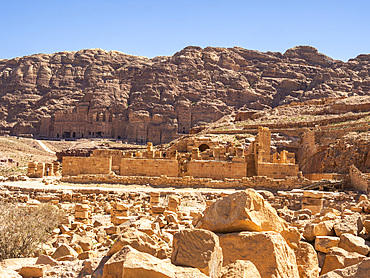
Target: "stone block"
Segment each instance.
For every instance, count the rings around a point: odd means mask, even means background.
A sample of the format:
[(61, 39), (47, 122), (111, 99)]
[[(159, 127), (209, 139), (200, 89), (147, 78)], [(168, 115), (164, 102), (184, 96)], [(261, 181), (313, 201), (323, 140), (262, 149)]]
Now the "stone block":
[(333, 247), (327, 254), (325, 258), (324, 264), (322, 268), (321, 275), (333, 270), (338, 269), (344, 268), (361, 262), (366, 257), (355, 252), (348, 252), (345, 250), (341, 248), (337, 247)]
[(327, 253), (328, 253), (331, 248), (333, 247), (337, 247), (339, 243), (339, 239), (338, 237), (330, 236), (317, 236), (315, 240), (315, 250), (320, 252)]
[(46, 266), (44, 265), (35, 265), (31, 266), (24, 266), (20, 269), (19, 274), (24, 278), (30, 278), (43, 277), (44, 273), (45, 269), (46, 271)]
[(338, 246), (339, 247), (349, 252), (356, 252), (362, 255), (368, 255), (370, 251), (370, 247), (365, 243), (365, 239), (355, 235), (347, 233), (345, 233), (340, 236), (340, 240)]
[(271, 231), (265, 232), (245, 232), (237, 233), (219, 234), (220, 244), (223, 254), (223, 265), (225, 265), (236, 262), (236, 260), (244, 260), (251, 261), (257, 268), (262, 278), (272, 277), (291, 278), (299, 278), (299, 273), (295, 255), (292, 249), (287, 244), (283, 237), (279, 234)]
[(89, 212), (87, 211), (76, 211), (75, 214), (75, 218), (78, 219), (88, 219), (89, 217)]
[(219, 240), (217, 236), (210, 231), (199, 229), (186, 229), (174, 234), (173, 241), (173, 249), (171, 258), (171, 262), (176, 265), (194, 267), (199, 269), (203, 273), (210, 277), (214, 278), (219, 277), (222, 265), (222, 251), (219, 245)]
[(261, 278), (257, 268), (256, 267), (252, 262), (243, 260), (238, 260), (234, 263), (229, 264), (222, 269), (221, 278)]
[(318, 259), (317, 254), (315, 251), (314, 247), (309, 243), (301, 241), (299, 247), (295, 250), (296, 260), (298, 268), (300, 278), (317, 278), (319, 275), (320, 271)]

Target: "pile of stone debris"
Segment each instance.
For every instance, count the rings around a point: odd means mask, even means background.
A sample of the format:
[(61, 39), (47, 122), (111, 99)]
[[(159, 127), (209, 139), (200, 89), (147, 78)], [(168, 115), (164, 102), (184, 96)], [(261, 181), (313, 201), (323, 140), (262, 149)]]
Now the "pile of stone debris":
[[(252, 189), (249, 189), (204, 202), (204, 207), (197, 210), (189, 209), (191, 199), (183, 200), (178, 194), (166, 195), (164, 201), (159, 191), (144, 193), (131, 192), (126, 194), (126, 198), (117, 199), (110, 196), (94, 195), (94, 200), (88, 198), (89, 194), (65, 194), (59, 201), (45, 195), (45, 200), (64, 209), (68, 213), (61, 226), (53, 231), (53, 235), (48, 243), (42, 246), (43, 254), (36, 258), (11, 259), (0, 262), (0, 277), (157, 277), (219, 277), (223, 278), (240, 277), (275, 277), (298, 278), (319, 277), (323, 278), (340, 277), (369, 277), (370, 269), (369, 247), (370, 229), (370, 202), (364, 194), (352, 209), (345, 208), (341, 211), (331, 208), (325, 208), (314, 215), (310, 209), (302, 209), (298, 212), (287, 209), (278, 213), (259, 193)], [(25, 205), (34, 205), (37, 201), (26, 195), (19, 195), (18, 201)]]

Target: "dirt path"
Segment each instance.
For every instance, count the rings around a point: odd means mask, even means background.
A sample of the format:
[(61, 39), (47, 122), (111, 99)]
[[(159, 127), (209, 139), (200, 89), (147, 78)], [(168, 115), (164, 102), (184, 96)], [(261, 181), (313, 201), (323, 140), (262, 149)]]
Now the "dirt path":
[(46, 146), (42, 141), (38, 140), (35, 141), (45, 150), (45, 151), (55, 155), (56, 153)]

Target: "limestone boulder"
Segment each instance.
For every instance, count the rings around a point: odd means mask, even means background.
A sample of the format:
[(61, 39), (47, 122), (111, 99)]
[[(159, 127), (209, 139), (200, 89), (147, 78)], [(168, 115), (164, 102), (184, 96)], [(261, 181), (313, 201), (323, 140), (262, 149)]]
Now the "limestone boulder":
[(225, 266), (238, 260), (244, 260), (251, 261), (257, 268), (262, 278), (273, 277), (299, 278), (299, 273), (297, 265), (295, 253), (288, 245), (283, 237), (279, 233), (271, 231), (267, 231), (265, 232), (243, 232), (237, 233), (219, 234), (220, 244), (223, 254), (223, 265)]
[(313, 241), (315, 240), (316, 236), (331, 236), (335, 235), (334, 228), (334, 224), (336, 223), (332, 220), (327, 220), (319, 223), (308, 223), (305, 227), (304, 231), (303, 236), (307, 241)]
[(329, 251), (332, 247), (337, 247), (340, 240), (338, 237), (330, 236), (317, 236), (315, 240), (315, 250), (324, 253), (328, 253)]
[(261, 278), (257, 268), (256, 267), (252, 262), (248, 261), (240, 260), (238, 260), (234, 263), (232, 263), (226, 266), (222, 269), (221, 278)]
[(104, 265), (102, 278), (145, 278), (149, 277), (156, 278), (175, 278), (196, 277), (203, 278), (208, 277), (195, 268), (185, 268), (173, 265), (163, 260), (161, 260), (147, 253), (140, 252), (129, 246), (124, 246), (121, 250), (113, 255)]
[(176, 265), (194, 267), (199, 269), (203, 273), (211, 277), (218, 277), (222, 266), (222, 251), (219, 245), (219, 239), (217, 235), (210, 231), (201, 229), (186, 229), (174, 234), (173, 241), (173, 249), (171, 258), (171, 262)]
[(327, 254), (325, 258), (324, 264), (322, 268), (321, 274), (324, 274), (333, 270), (337, 269), (341, 269), (358, 263), (362, 261), (362, 260), (366, 257), (355, 252), (349, 252), (341, 248), (337, 247), (333, 247)]
[(345, 233), (340, 236), (340, 240), (338, 246), (339, 247), (349, 252), (356, 252), (362, 255), (367, 255), (370, 251), (370, 247), (366, 244), (364, 239), (358, 236), (352, 235), (354, 234)]
[(204, 215), (199, 220), (195, 228), (206, 229), (218, 233), (226, 233), (246, 231), (274, 231), (282, 234), (290, 246), (296, 248), (300, 238), (298, 231), (289, 228), (287, 222), (280, 217), (278, 215), (275, 209), (258, 193), (252, 189), (249, 189), (232, 194), (231, 194), (216, 201), (204, 211)]
[(334, 270), (327, 273), (319, 277), (322, 278), (367, 278), (369, 277), (370, 269), (370, 258), (364, 258), (360, 263), (341, 269)]
[(149, 235), (134, 228), (125, 228), (120, 234), (108, 252), (106, 256), (111, 256), (116, 253), (124, 246), (128, 245), (132, 247), (141, 252), (144, 252), (156, 256), (157, 252), (160, 248), (157, 244)]
[(253, 189), (247, 189), (247, 190), (231, 194), (216, 201), (204, 211), (204, 215), (198, 222), (197, 227), (219, 233), (249, 231), (275, 231), (279, 233), (287, 228), (287, 224), (283, 219), (278, 216), (276, 211), (269, 203), (265, 201), (263, 197)]
[(37, 260), (36, 263), (37, 264), (41, 264), (46, 265), (55, 266), (59, 265), (58, 261), (57, 261), (51, 257), (46, 255), (40, 255)]
[(88, 251), (92, 250), (93, 245), (92, 238), (90, 237), (84, 236), (86, 237), (83, 237), (77, 241), (77, 244), (81, 247), (83, 251)]
[(298, 268), (300, 278), (315, 278), (319, 277), (320, 272), (318, 258), (314, 248), (310, 243), (304, 242), (300, 242), (299, 248), (295, 249), (296, 260)]
[(52, 255), (52, 258), (59, 261), (59, 260), (63, 260), (63, 258), (68, 257), (73, 257), (77, 258), (78, 254), (73, 248), (68, 245), (64, 244), (61, 244), (55, 251)]
[(32, 266), (24, 266), (20, 269), (19, 274), (24, 278), (32, 278), (43, 277), (46, 266), (44, 265), (34, 265)]
[(335, 222), (334, 227), (335, 235), (340, 236), (344, 233), (350, 233), (356, 235), (357, 235), (362, 231), (363, 227), (362, 219), (360, 214), (359, 213), (355, 213), (355, 214), (345, 216), (345, 217), (336, 223)]

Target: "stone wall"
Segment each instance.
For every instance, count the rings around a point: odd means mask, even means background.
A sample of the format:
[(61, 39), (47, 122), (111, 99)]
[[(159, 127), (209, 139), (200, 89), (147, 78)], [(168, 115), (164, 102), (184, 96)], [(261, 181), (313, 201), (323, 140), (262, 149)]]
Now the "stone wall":
[(113, 171), (117, 174), (121, 173), (120, 172), (121, 160), (124, 156), (124, 152), (122, 150), (104, 149), (97, 149), (92, 152), (91, 157), (102, 157), (100, 158), (108, 157), (112, 158), (112, 171)]
[(112, 170), (112, 157), (63, 157), (62, 172), (62, 176), (74, 176), (80, 174), (110, 174)]
[(247, 163), (245, 162), (238, 163), (222, 161), (211, 161), (193, 160), (188, 163), (188, 170), (187, 174), (194, 177), (199, 178), (210, 178), (215, 179), (234, 178), (239, 179), (247, 176)]
[(179, 174), (178, 170), (179, 168), (177, 160), (163, 159), (156, 159), (134, 158), (126, 158), (121, 160), (121, 164), (120, 173), (121, 176), (160, 176), (164, 175), (172, 177), (177, 177)]
[(316, 181), (324, 179), (331, 180), (342, 180), (346, 177), (345, 176), (340, 174), (334, 173), (312, 173), (310, 174), (304, 174), (304, 177), (310, 180), (312, 180)]
[(370, 174), (364, 174), (353, 165), (352, 165), (349, 170), (349, 175), (350, 183), (352, 188), (358, 191), (366, 192), (370, 192)]
[(258, 163), (257, 166), (257, 175), (260, 176), (267, 176), (273, 178), (280, 179), (284, 178), (288, 176), (297, 176), (298, 170), (299, 172), (298, 165), (296, 164), (286, 164), (266, 163)]
[(230, 179), (226, 178), (222, 180), (216, 180), (209, 178), (196, 178), (188, 176), (181, 177), (157, 176), (153, 177), (145, 176), (128, 176), (106, 175), (80, 175), (76, 176), (62, 177), (61, 182), (82, 183), (97, 183), (120, 184), (125, 184), (148, 185), (155, 187), (168, 187), (191, 188), (231, 188), (244, 189), (248, 188), (263, 189), (267, 189), (272, 191), (298, 189), (312, 184), (314, 182), (307, 180), (309, 179), (294, 177), (290, 177), (283, 179), (276, 179), (257, 176), (249, 178), (245, 177), (240, 179)]

